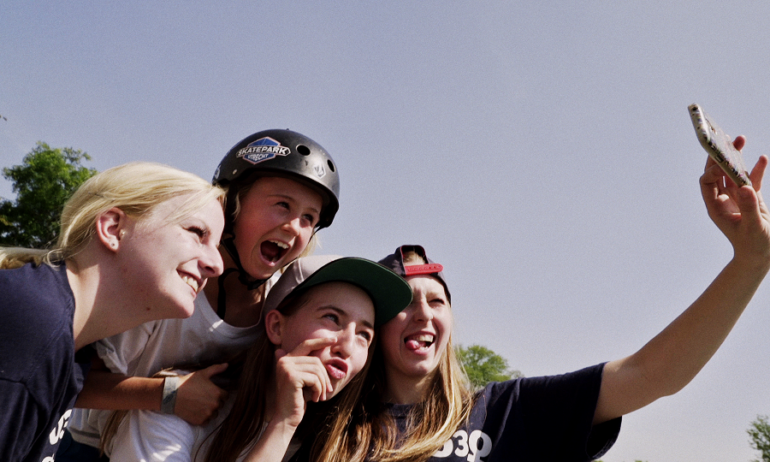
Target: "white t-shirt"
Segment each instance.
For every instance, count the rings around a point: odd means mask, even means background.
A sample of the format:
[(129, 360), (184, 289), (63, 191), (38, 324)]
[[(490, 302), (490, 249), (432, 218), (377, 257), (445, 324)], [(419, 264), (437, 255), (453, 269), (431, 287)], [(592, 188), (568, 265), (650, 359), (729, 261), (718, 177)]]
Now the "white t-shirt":
[(231, 394), (216, 417), (203, 426), (192, 426), (178, 416), (145, 410), (134, 410), (129, 412), (120, 424), (106, 452), (112, 462), (140, 462), (145, 461), (186, 462), (203, 460), (213, 438), (209, 437), (221, 423), (232, 407), (234, 399)]
[[(193, 426), (177, 416), (144, 410), (131, 410), (119, 425), (110, 445), (105, 451), (111, 462), (203, 462), (214, 437), (214, 433), (230, 412), (235, 400), (235, 393), (229, 396), (216, 417), (202, 426)], [(288, 461), (300, 447), (300, 441), (293, 438), (282, 461)], [(259, 436), (247, 446), (237, 460), (242, 461), (258, 440)]]
[[(259, 324), (248, 327), (237, 327), (229, 325), (217, 316), (204, 294), (200, 294), (195, 300), (195, 311), (189, 319), (167, 319), (146, 323), (133, 329), (95, 343), (98, 354), (112, 372), (121, 373), (129, 376), (150, 377), (161, 370), (196, 365), (209, 365), (226, 361), (252, 344), (262, 329)], [(99, 447), (100, 435), (112, 410), (75, 409), (70, 420), (69, 430), (75, 441), (95, 447)], [(266, 294), (281, 275), (277, 273), (266, 284)]]

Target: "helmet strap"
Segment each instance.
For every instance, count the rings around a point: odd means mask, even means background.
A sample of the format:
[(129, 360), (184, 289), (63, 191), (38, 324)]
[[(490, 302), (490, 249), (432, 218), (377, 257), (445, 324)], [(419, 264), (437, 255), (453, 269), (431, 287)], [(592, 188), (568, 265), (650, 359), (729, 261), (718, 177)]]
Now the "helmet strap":
[(237, 268), (228, 268), (219, 276), (218, 281), (217, 314), (223, 321), (226, 311), (226, 292), (224, 286), (225, 278), (230, 274), (237, 272), (239, 281), (250, 291), (257, 289), (268, 280), (266, 279), (253, 279), (243, 268), (234, 243), (234, 235), (221, 240), (221, 243), (235, 263)]

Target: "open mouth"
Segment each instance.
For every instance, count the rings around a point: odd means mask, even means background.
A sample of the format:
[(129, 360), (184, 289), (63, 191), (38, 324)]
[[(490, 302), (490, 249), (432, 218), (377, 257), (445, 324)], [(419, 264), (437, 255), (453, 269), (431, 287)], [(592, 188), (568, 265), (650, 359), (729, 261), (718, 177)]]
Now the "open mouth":
[(407, 337), (403, 340), (408, 350), (415, 351), (422, 350), (430, 348), (435, 341), (435, 335), (431, 334), (426, 334), (418, 334)]
[(282, 258), (285, 256), (289, 249), (289, 245), (285, 243), (278, 241), (270, 240), (263, 242), (260, 246), (260, 250), (262, 255), (264, 259), (272, 263), (278, 262)]
[(341, 380), (347, 376), (347, 372), (348, 368), (346, 362), (339, 360), (333, 360), (335, 359), (329, 361), (324, 365), (331, 379)]

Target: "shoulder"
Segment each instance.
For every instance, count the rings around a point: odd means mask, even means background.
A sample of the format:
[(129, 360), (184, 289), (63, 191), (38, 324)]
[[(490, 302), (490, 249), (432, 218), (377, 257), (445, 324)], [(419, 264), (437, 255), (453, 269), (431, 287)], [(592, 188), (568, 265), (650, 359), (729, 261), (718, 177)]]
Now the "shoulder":
[(74, 310), (74, 299), (68, 285), (64, 266), (57, 267), (25, 265), (24, 267), (12, 270), (0, 270), (0, 315), (2, 319), (0, 326), (0, 369), (2, 376), (24, 382), (23, 373), (27, 370), (31, 375), (33, 367), (36, 375), (47, 372), (53, 377), (65, 372), (71, 365), (74, 352), (74, 340), (72, 330)]
[(74, 300), (67, 277), (66, 265), (62, 263), (56, 266), (27, 264), (19, 268), (14, 269), (0, 270), (0, 293), (4, 294), (0, 301), (0, 310), (4, 312), (11, 310), (18, 311), (19, 304), (40, 306), (53, 305), (60, 305), (64, 303), (71, 303), (74, 309)]
[(493, 382), (489, 384), (477, 394), (477, 400), (487, 401), (493, 403), (500, 400), (547, 398), (551, 399), (556, 396), (567, 398), (572, 397), (580, 390), (586, 390), (590, 395), (592, 391), (598, 394), (600, 386), (604, 363), (563, 374), (533, 377), (524, 377), (502, 382)]

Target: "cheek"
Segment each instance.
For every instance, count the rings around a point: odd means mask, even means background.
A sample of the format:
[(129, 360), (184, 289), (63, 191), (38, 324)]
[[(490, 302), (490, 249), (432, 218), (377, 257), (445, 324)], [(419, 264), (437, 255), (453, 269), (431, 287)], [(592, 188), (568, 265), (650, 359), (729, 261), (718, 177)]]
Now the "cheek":
[(357, 349), (353, 355), (352, 360), (352, 376), (356, 375), (362, 370), (366, 363), (369, 353), (368, 348), (361, 347), (357, 347)]
[(452, 319), (450, 315), (440, 317), (440, 323), (439, 327), (441, 330), (441, 336), (437, 350), (439, 353), (443, 353), (447, 347), (451, 335), (452, 323)]
[(312, 237), (313, 233), (313, 228), (309, 227), (307, 228), (303, 228), (300, 233), (299, 238), (302, 244), (302, 250), (304, 250), (304, 248), (309, 242)]
[[(331, 332), (323, 329), (302, 329), (302, 326), (299, 326), (295, 329), (291, 330), (287, 327), (287, 332), (293, 332), (294, 335), (290, 336), (292, 340), (291, 351), (302, 343), (308, 340), (327, 338), (331, 338), (335, 335)], [(311, 352), (310, 355), (313, 356), (322, 357), (322, 353), (329, 350), (329, 346), (322, 349)]]
[(378, 334), (378, 346), (382, 349), (382, 353), (385, 358), (392, 358), (396, 356), (400, 347), (401, 340), (400, 339), (399, 329), (395, 326), (390, 326), (387, 324), (382, 328)]
[(271, 221), (271, 216), (268, 210), (258, 207), (253, 207), (247, 208), (248, 204), (241, 204), (244, 206), (235, 221), (234, 228), (236, 239), (246, 237), (252, 240), (261, 235)]

